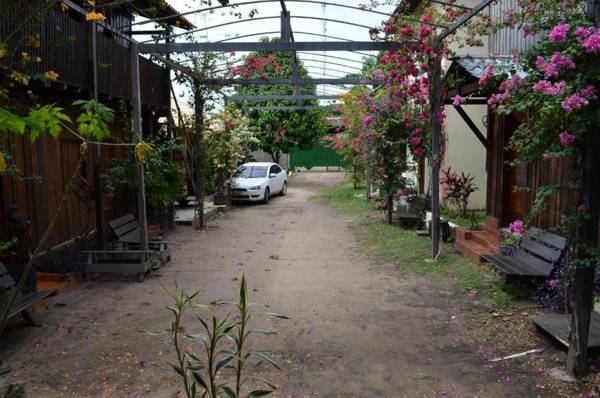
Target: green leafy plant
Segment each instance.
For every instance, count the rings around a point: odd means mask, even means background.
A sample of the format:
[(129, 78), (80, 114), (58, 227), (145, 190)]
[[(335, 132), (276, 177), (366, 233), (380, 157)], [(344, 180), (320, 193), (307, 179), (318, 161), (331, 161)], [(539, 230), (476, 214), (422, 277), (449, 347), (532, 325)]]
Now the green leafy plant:
[[(274, 335), (273, 331), (251, 329), (251, 320), (258, 314), (281, 319), (288, 319), (284, 315), (253, 311), (254, 304), (249, 301), (246, 279), (242, 276), (237, 300), (233, 302), (219, 301), (209, 305), (202, 305), (194, 303), (199, 291), (189, 294), (179, 290), (176, 283), (174, 292), (162, 287), (174, 303), (167, 307), (172, 317), (169, 331), (170, 341), (175, 351), (176, 363), (169, 364), (182, 383), (187, 398), (205, 397), (210, 398), (224, 397), (231, 398), (255, 398), (269, 395), (277, 390), (276, 386), (263, 378), (246, 375), (247, 364), (257, 365), (265, 364), (276, 369), (281, 370), (265, 351), (249, 349), (247, 340), (253, 334)], [(183, 333), (185, 317), (189, 312), (200, 325), (200, 334), (187, 334)], [(221, 374), (224, 369), (233, 369), (235, 377), (233, 382), (220, 382)], [(223, 307), (233, 308), (233, 311), (221, 316), (216, 313)], [(246, 386), (253, 382), (267, 387), (255, 389)], [(202, 348), (200, 354), (193, 351), (195, 344)]]
[(45, 105), (37, 109), (32, 109), (29, 114), (30, 115), (24, 119), (30, 127), (30, 140), (35, 140), (46, 132), (48, 132), (51, 136), (56, 138), (62, 132), (63, 128), (62, 123), (72, 123), (71, 118), (63, 113), (63, 108), (52, 105)]
[(455, 172), (449, 166), (448, 169), (442, 172), (441, 183), (445, 190), (443, 200), (445, 205), (456, 209), (462, 217), (466, 217), (468, 212), (469, 198), (471, 194), (479, 189), (474, 182), (475, 177), (467, 173), (462, 172), (459, 174)]
[[(181, 146), (172, 141), (160, 142), (156, 141), (151, 143), (152, 150), (144, 155), (144, 172), (147, 204), (151, 214), (156, 215), (162, 212), (165, 208), (182, 195), (182, 180), (180, 167), (177, 163), (169, 159), (169, 152), (179, 150)], [(135, 189), (136, 185), (135, 170), (136, 161), (133, 153), (135, 149), (130, 149), (131, 154), (125, 159), (113, 159), (111, 169), (104, 175), (105, 187), (108, 197), (114, 197), (119, 190), (126, 189)]]
[(78, 117), (76, 121), (78, 124), (78, 131), (84, 138), (89, 139), (93, 137), (98, 141), (110, 135), (109, 124), (114, 120), (115, 114), (114, 110), (95, 100), (78, 100), (72, 103), (73, 105), (80, 106), (84, 112)]

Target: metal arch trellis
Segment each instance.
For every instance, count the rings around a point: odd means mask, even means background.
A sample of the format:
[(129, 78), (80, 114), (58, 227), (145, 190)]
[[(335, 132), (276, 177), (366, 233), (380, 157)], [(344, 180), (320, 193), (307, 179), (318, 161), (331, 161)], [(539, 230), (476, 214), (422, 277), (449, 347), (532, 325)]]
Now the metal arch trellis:
[[(139, 61), (139, 53), (155, 53), (217, 51), (252, 51), (264, 49), (268, 51), (324, 51), (369, 50), (394, 50), (401, 47), (406, 43), (356, 42), (294, 42), (289, 13), (286, 8), (284, 0), (279, 0), (282, 7), (282, 42), (264, 43), (187, 43), (141, 44), (129, 37), (131, 44), (132, 62), (134, 67)], [(441, 59), (437, 58), (432, 64), (431, 72), (432, 140), (432, 257), (437, 257), (439, 250), (439, 166), (439, 135), (441, 131), (441, 123), (437, 116), (441, 110)], [(295, 73), (293, 79), (206, 79), (205, 84), (218, 84), (222, 85), (239, 84), (286, 84), (290, 85), (309, 84), (377, 84), (377, 82), (358, 81), (351, 79), (299, 79)], [(442, 48), (442, 41), (495, 0), (482, 0), (479, 4), (464, 14), (449, 27), (437, 26), (445, 30), (436, 36), (435, 49), (439, 51)], [(132, 79), (133, 91), (132, 100), (136, 119), (140, 117), (139, 78), (139, 68), (132, 67)], [(305, 17), (310, 19), (343, 23), (350, 25), (361, 25), (338, 20), (314, 17)], [(76, 5), (70, 0), (64, 2), (83, 14), (88, 14), (81, 8)], [(136, 135), (141, 133), (141, 124), (138, 119), (134, 124)], [(124, 35), (106, 23), (102, 23), (105, 28), (118, 34)], [(177, 34), (161, 38), (167, 40), (181, 35)], [(254, 3), (264, 3), (275, 0), (254, 1)], [(253, 20), (266, 19), (268, 17), (260, 17)], [(396, 14), (396, 18), (407, 19)], [(157, 18), (149, 22), (158, 22)], [(296, 0), (307, 2), (310, 0)], [(179, 15), (167, 16), (171, 18)], [(232, 25), (228, 23), (220, 26)], [(223, 7), (213, 7), (218, 9)]]
[[(138, 25), (159, 22), (178, 17), (184, 16), (227, 8), (231, 8), (246, 5), (280, 2), (282, 0), (254, 0), (237, 3), (210, 7), (200, 9), (192, 10), (163, 17), (151, 19), (146, 21), (142, 21), (116, 27), (116, 29), (129, 28)], [(367, 8), (352, 6), (345, 4), (314, 0), (287, 0), (287, 2), (309, 3), (351, 9), (363, 12), (373, 13), (388, 17), (394, 16), (394, 13), (388, 13)], [(429, 22), (420, 21), (417, 19), (404, 16), (399, 17), (404, 20), (442, 28), (446, 28), (446, 26)]]
[[(192, 30), (160, 37), (161, 40), (170, 40), (179, 37), (227, 26), (255, 21), (276, 19), (280, 19), (282, 16), (264, 16), (262, 17), (256, 17), (236, 20), (223, 23), (195, 29)], [(290, 18), (297, 19), (303, 19), (323, 21), (343, 24), (371, 30), (374, 27), (353, 22), (350, 22), (338, 19), (309, 16), (294, 15)], [(139, 42), (143, 44), (155, 41), (155, 38)], [(323, 36), (320, 33), (319, 36)]]

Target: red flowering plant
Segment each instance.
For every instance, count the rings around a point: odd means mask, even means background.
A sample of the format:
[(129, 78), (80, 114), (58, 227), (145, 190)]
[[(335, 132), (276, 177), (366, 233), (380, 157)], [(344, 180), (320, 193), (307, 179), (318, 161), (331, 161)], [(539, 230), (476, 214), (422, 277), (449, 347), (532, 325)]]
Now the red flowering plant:
[[(345, 118), (347, 129), (360, 114), (363, 132), (363, 143), (368, 161), (370, 174), (379, 190), (382, 203), (380, 207), (388, 209), (388, 221), (391, 221), (392, 202), (395, 194), (406, 189), (407, 180), (402, 176), (409, 168), (409, 153), (416, 159), (430, 157), (431, 93), (430, 80), (428, 74), (433, 61), (450, 53), (446, 44), (437, 49), (435, 45), (436, 25), (448, 25), (466, 11), (450, 7), (429, 6), (420, 11), (416, 17), (398, 18), (393, 22), (387, 22), (379, 29), (370, 30), (372, 39), (380, 41), (393, 41), (405, 43), (404, 47), (398, 50), (379, 53), (377, 65), (365, 73), (366, 78), (382, 83), (372, 94), (360, 99), (357, 111), (353, 110), (353, 119)], [(467, 35), (467, 44), (478, 44), (473, 35)], [(446, 116), (442, 112), (434, 117), (442, 119)], [(367, 7), (375, 7), (377, 2), (371, 2)], [(434, 162), (440, 159), (429, 159)]]
[(355, 189), (358, 189), (360, 182), (364, 179), (364, 175), (366, 170), (366, 156), (365, 139), (363, 125), (363, 113), (364, 105), (361, 101), (368, 97), (371, 91), (370, 89), (364, 86), (355, 86), (352, 90), (340, 97), (342, 104), (338, 106), (336, 110), (341, 114), (343, 126), (336, 129), (336, 133), (326, 138), (331, 142), (331, 148), (340, 155), (351, 171), (351, 179)]

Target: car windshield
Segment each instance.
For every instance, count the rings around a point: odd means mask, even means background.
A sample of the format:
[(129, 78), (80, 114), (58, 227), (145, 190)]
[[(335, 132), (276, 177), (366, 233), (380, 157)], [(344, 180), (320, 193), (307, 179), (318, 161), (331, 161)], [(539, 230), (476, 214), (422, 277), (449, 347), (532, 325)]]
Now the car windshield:
[(265, 178), (267, 175), (267, 166), (243, 166), (236, 172), (235, 177), (248, 178)]

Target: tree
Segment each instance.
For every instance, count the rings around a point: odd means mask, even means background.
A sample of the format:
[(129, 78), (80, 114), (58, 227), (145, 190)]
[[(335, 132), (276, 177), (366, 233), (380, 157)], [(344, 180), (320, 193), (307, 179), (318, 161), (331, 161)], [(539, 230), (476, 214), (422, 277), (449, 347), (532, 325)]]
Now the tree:
[[(287, 153), (294, 149), (306, 149), (315, 146), (326, 132), (324, 119), (325, 113), (319, 110), (306, 109), (292, 112), (279, 110), (252, 110), (248, 112), (249, 129), (254, 133), (259, 142), (255, 145), (255, 149), (259, 149), (270, 154), (274, 161), (278, 162), (282, 153)], [(293, 77), (294, 54), (289, 52), (272, 53), (268, 52), (255, 52), (245, 57), (243, 65), (231, 69), (232, 74), (248, 78), (257, 77), (288, 78)], [(295, 91), (294, 86), (286, 85), (241, 85), (236, 92), (240, 95), (292, 95)], [(252, 103), (239, 103), (245, 106), (289, 106), (298, 105), (298, 102), (291, 100), (272, 100)], [(316, 86), (299, 86), (297, 93), (305, 95), (314, 95), (316, 91)], [(298, 65), (298, 77), (308, 78), (308, 73), (302, 65)], [(316, 99), (302, 102), (306, 105), (319, 105)], [(278, 37), (274, 38), (274, 42), (279, 41)], [(268, 37), (261, 40), (268, 41)]]

